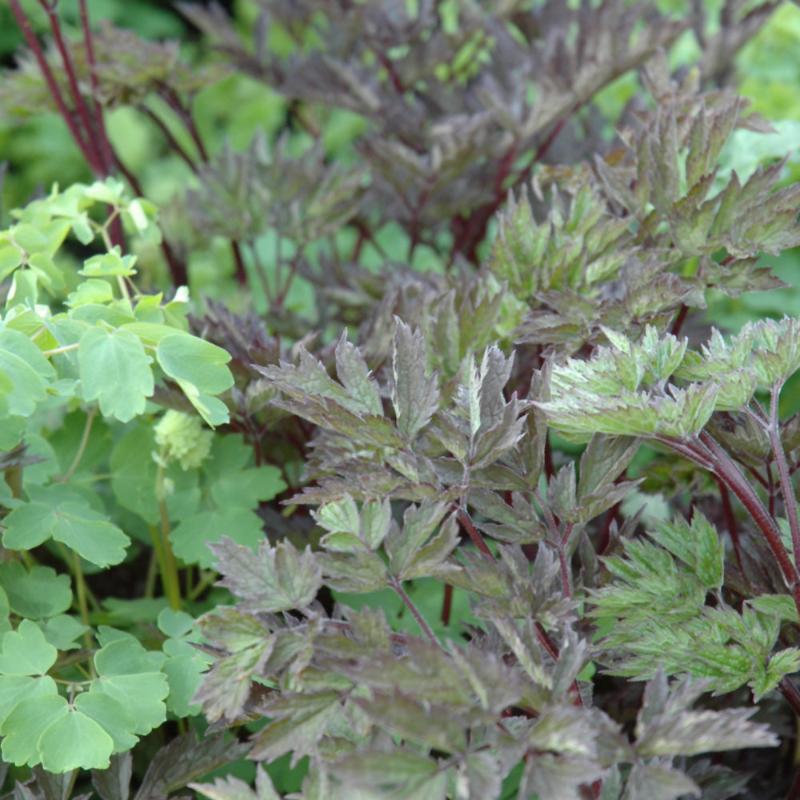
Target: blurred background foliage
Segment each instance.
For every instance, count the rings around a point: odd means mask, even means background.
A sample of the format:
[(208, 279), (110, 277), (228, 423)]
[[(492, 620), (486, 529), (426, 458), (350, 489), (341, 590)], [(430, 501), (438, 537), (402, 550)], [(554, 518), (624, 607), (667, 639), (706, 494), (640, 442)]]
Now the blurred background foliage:
[[(784, 1), (737, 56), (726, 80), (772, 123), (777, 132), (766, 138), (744, 130), (737, 131), (723, 157), (723, 173), (735, 169), (741, 176), (750, 174), (758, 163), (792, 152), (786, 166), (786, 182), (800, 173), (800, 6)], [(271, 144), (281, 137), (291, 153), (300, 153), (313, 143), (285, 98), (243, 73), (229, 71), (195, 95), (193, 110), (199, 131), (212, 156), (226, 146), (234, 152), (244, 152), (259, 133)], [(61, 185), (90, 177), (87, 166), (61, 119), (54, 113), (0, 116), (0, 162), (3, 166), (0, 221), (7, 222), (8, 209), (19, 207), (56, 181)], [(153, 121), (128, 105), (107, 113), (108, 134), (130, 170), (138, 176), (147, 195), (169, 213), (170, 201), (197, 183), (195, 176), (168, 145)], [(173, 4), (156, 0), (91, 0), (92, 21), (107, 21), (151, 40), (179, 40), (182, 58), (191, 63), (219, 60), (201, 34)], [(795, 288), (792, 292), (747, 293), (737, 298), (720, 297), (708, 310), (712, 323), (735, 329), (754, 315), (800, 313), (800, 254), (791, 251), (776, 262), (777, 274)], [(268, 305), (257, 280), (250, 282), (252, 296), (244, 294), (231, 278), (236, 268), (226, 241), (210, 241), (207, 247), (192, 250), (189, 265), (191, 290), (213, 295), (242, 310), (251, 305), (263, 312)], [(368, 123), (356, 114), (339, 109), (314, 109), (314, 122), (321, 127), (325, 159), (351, 163), (358, 157), (352, 145)], [(636, 71), (631, 71), (600, 92), (582, 114), (601, 116), (609, 141), (628, 102), (640, 89)], [(22, 40), (7, 3), (0, 4), (0, 63), (10, 68)], [(409, 238), (400, 228), (390, 225), (379, 231), (378, 240), (384, 256), (373, 253), (376, 266), (385, 259), (405, 261)], [(690, 69), (702, 55), (704, 44), (688, 29), (668, 52), (672, 67)], [(259, 6), (251, 0), (231, 0), (220, 5), (231, 14), (244, 42), (252, 40)], [(294, 281), (285, 305), (294, 313), (312, 312), (313, 294), (301, 278)], [(283, 56), (297, 46), (281, 26), (272, 24), (267, 38), (270, 50)], [(77, 0), (62, 0), (59, 9), (67, 34), (80, 38)], [(153, 105), (183, 148), (191, 151), (192, 143), (176, 118), (155, 99)], [(432, 249), (422, 246), (415, 251), (412, 266), (437, 272), (445, 267)], [(255, 245), (266, 261), (287, 242), (277, 242), (273, 231), (264, 230)], [(718, 29), (722, 0), (703, 0), (709, 37)], [(691, 12), (691, 0), (659, 0), (660, 10), (680, 19)], [(41, 35), (47, 33), (47, 22), (36, 0), (21, 3)], [(153, 284), (159, 283), (158, 253), (152, 252)], [(368, 252), (361, 263), (371, 264)], [(196, 0), (188, 5), (205, 6)]]

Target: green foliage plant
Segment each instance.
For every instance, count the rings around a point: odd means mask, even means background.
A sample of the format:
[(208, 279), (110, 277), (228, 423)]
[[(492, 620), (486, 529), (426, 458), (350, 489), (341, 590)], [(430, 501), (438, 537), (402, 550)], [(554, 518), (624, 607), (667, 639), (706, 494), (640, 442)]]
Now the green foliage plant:
[[(659, 800), (797, 797), (800, 649), (800, 520), (795, 487), (800, 455), (800, 416), (781, 413), (800, 362), (800, 321), (790, 316), (752, 320), (737, 331), (710, 328), (702, 315), (710, 301), (783, 289), (771, 263), (800, 246), (799, 189), (782, 161), (767, 160), (744, 175), (725, 161), (740, 133), (768, 140), (773, 128), (726, 85), (740, 50), (776, 5), (726, 0), (715, 19), (700, 5), (605, 2), (344, 2), (257, 0), (231, 15), (221, 7), (183, 4), (183, 12), (205, 37), (195, 64), (175, 46), (90, 22), (88, 2), (77, 1), (80, 38), (67, 40), (55, 2), (9, 0), (29, 49), (0, 91), (4, 114), (60, 113), (93, 177), (31, 200), (0, 231), (0, 529), (0, 753), (10, 798), (150, 800), (193, 793), (214, 800)], [(238, 148), (228, 142), (210, 148), (201, 117), (203, 93), (233, 77), (267, 87), (285, 123)], [(150, 121), (187, 178), (159, 215), (106, 129), (106, 115), (124, 106)], [(219, 257), (222, 292), (198, 299), (192, 264)], [(672, 48), (688, 34), (706, 47), (696, 63), (674, 70)], [(604, 116), (621, 77), (639, 87), (617, 116)], [(53, 35), (50, 48), (32, 32), (34, 4)]]

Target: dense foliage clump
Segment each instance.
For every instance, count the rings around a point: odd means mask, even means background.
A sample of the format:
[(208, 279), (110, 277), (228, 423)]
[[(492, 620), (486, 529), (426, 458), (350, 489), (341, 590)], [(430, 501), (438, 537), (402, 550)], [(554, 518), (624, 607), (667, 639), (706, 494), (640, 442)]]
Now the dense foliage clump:
[(655, 800), (796, 797), (799, 789), (800, 527), (794, 476), (800, 464), (800, 323), (796, 295), (800, 226), (792, 120), (770, 122), (735, 91), (738, 70), (760, 40), (800, 24), (776, 3), (726, 0), (714, 14), (703, 3), (402, 0), (262, 0), (225, 7), (184, 2), (171, 11), (130, 3), (131, 18), (91, 20), (88, 3), (10, 0), (8, 9), (26, 45), (0, 83), (0, 115), (21, 130), (57, 130), (73, 167), (49, 165), (48, 191), (37, 191), (12, 147), (7, 193), (19, 200), (0, 228), (0, 750), (4, 790), (13, 798), (165, 798), (349, 800)]

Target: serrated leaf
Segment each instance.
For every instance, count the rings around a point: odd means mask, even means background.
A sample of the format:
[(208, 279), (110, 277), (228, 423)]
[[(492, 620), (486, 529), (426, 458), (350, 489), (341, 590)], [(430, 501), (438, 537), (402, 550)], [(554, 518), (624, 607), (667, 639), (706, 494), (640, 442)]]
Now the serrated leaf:
[(179, 789), (217, 769), (239, 759), (247, 748), (225, 733), (207, 735), (201, 739), (193, 732), (175, 738), (167, 745), (158, 751), (150, 763), (134, 800), (161, 800)]
[(429, 375), (425, 343), (421, 331), (414, 331), (402, 321), (396, 319), (394, 336), (392, 401), (397, 419), (397, 427), (405, 440), (410, 443), (428, 423), (438, 407), (439, 393), (436, 377)]
[(351, 495), (346, 495), (340, 499), (326, 503), (313, 513), (314, 518), (319, 525), (331, 533), (348, 533), (357, 537), (360, 529), (360, 517), (358, 508)]
[(217, 560), (218, 569), (224, 576), (221, 582), (243, 601), (241, 607), (266, 612), (303, 608), (313, 601), (322, 583), (321, 569), (310, 549), (300, 552), (289, 542), (283, 541), (273, 548), (267, 540), (263, 542), (255, 554), (250, 550), (237, 544), (230, 539), (223, 539), (220, 543), (211, 546)]
[(110, 767), (104, 770), (92, 772), (92, 785), (103, 800), (129, 800), (131, 774), (132, 776), (132, 758), (130, 752), (112, 756)]
[(254, 792), (248, 784), (232, 776), (216, 779), (213, 784), (205, 784), (193, 783), (188, 786), (211, 800), (280, 800), (280, 796), (275, 790), (269, 775), (259, 764), (256, 771), (256, 788)]
[(323, 693), (303, 695), (284, 695), (275, 703), (271, 704), (268, 713), (274, 719), (255, 736), (249, 757), (259, 760), (271, 761), (287, 753), (292, 752), (292, 764), (303, 755), (313, 750), (318, 740), (324, 733), (330, 721), (338, 714), (341, 700), (337, 692), (323, 692)]
[(457, 547), (460, 539), (460, 531), (455, 515), (451, 515), (441, 527), (440, 532), (426, 544), (420, 547), (395, 577), (402, 581), (441, 575), (445, 561)]
[(700, 788), (688, 776), (676, 769), (656, 763), (636, 763), (633, 768), (628, 778), (622, 800), (677, 800), (686, 796), (695, 797), (701, 797)]
[(336, 346), (335, 353), (337, 376), (347, 391), (351, 399), (362, 412), (369, 415), (383, 416), (383, 408), (378, 387), (372, 378), (370, 371), (360, 351), (353, 345), (347, 341), (344, 333)]
[(216, 658), (211, 667), (202, 677), (201, 682), (191, 701), (200, 704), (206, 718), (213, 722), (220, 719), (235, 721), (242, 712), (250, 693), (252, 680), (271, 653), (275, 643), (275, 636), (264, 636), (261, 640), (248, 647), (241, 647), (230, 655)]
[(447, 512), (447, 503), (435, 503), (429, 502), (418, 506), (410, 506), (404, 513), (402, 529), (391, 531), (386, 541), (386, 549), (389, 555), (392, 570), (396, 576), (402, 575), (420, 549), (431, 537), (437, 530)]

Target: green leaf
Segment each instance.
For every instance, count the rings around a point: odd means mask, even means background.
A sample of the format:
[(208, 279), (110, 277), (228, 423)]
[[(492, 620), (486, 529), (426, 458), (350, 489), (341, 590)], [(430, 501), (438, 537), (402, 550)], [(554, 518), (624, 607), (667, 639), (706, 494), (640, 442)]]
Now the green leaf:
[(32, 619), (41, 619), (57, 615), (69, 609), (72, 603), (69, 575), (57, 574), (52, 568), (37, 565), (28, 570), (18, 561), (0, 563), (0, 582), (7, 594), (11, 610), (18, 615)]
[(785, 648), (770, 656), (767, 666), (761, 675), (757, 676), (758, 679), (750, 683), (754, 696), (756, 703), (765, 695), (776, 688), (782, 679), (786, 676), (800, 671), (800, 651), (796, 648)]
[(255, 468), (237, 470), (220, 476), (211, 482), (211, 496), (218, 508), (227, 509), (234, 507), (245, 509), (254, 509), (262, 502), (271, 500), (287, 488), (280, 469), (271, 465), (266, 465)]
[(200, 652), (187, 642), (170, 639), (164, 643), (163, 650), (167, 658), (162, 668), (169, 682), (169, 694), (166, 701), (168, 710), (181, 718), (199, 714), (202, 705), (193, 701), (203, 681), (203, 677), (212, 661), (211, 657)]
[(161, 670), (164, 659), (163, 653), (146, 651), (134, 638), (128, 636), (110, 642), (95, 653), (94, 660), (98, 678), (95, 684), (99, 690), (113, 698), (132, 715), (134, 724), (132, 732), (138, 735), (145, 735), (166, 720), (166, 707), (164, 701), (169, 692), (168, 680)]
[(150, 364), (152, 360), (146, 353), (140, 340), (130, 332), (122, 330), (108, 331), (100, 327), (89, 328), (81, 338), (78, 353), (82, 397), (89, 402), (99, 400), (100, 409), (104, 416), (110, 416), (125, 422), (143, 413), (147, 399), (154, 393), (154, 380)]
[(113, 752), (118, 753), (132, 749), (138, 741), (138, 737), (134, 735), (135, 723), (133, 716), (121, 703), (93, 685), (88, 692), (84, 692), (78, 695), (75, 701), (75, 707), (88, 717), (97, 722), (113, 741)]
[(30, 416), (39, 402), (45, 399), (49, 381), (55, 374), (53, 368), (37, 347), (24, 335), (17, 331), (6, 329), (0, 331), (0, 395), (9, 415)]
[(66, 700), (56, 693), (23, 699), (15, 706), (0, 727), (0, 731), (3, 735), (2, 748), (3, 759), (18, 766), (28, 765), (32, 766), (41, 762), (40, 740), (49, 727), (69, 715), (69, 706)]
[(137, 258), (133, 255), (122, 255), (119, 247), (115, 246), (111, 251), (93, 256), (86, 260), (80, 274), (90, 278), (115, 277), (129, 277), (135, 275), (137, 271), (133, 268)]
[(672, 523), (659, 526), (650, 536), (691, 568), (707, 589), (718, 589), (722, 586), (724, 567), (724, 547), (716, 530), (701, 512), (695, 510), (690, 526), (683, 519), (677, 519)]
[(766, 594), (747, 600), (748, 604), (759, 612), (776, 616), (783, 621), (798, 622), (798, 613), (794, 600), (791, 595), (785, 594)]
[(262, 519), (252, 511), (241, 508), (233, 507), (220, 510), (202, 512), (186, 518), (170, 531), (170, 537), (175, 555), (187, 563), (209, 568), (215, 565), (215, 557), (210, 545), (216, 545), (225, 537), (248, 548), (251, 554), (265, 538)]
[(44, 675), (56, 661), (58, 651), (46, 639), (40, 628), (33, 622), (29, 620), (22, 620), (17, 630), (5, 633), (2, 638), (2, 649), (0, 649), (0, 672), (9, 675)]
[(120, 563), (124, 558), (129, 539), (121, 530), (101, 514), (92, 509), (78, 496), (57, 485), (31, 495), (36, 499), (13, 510), (5, 520), (6, 529), (3, 535), (3, 542), (6, 547), (17, 550), (30, 550), (50, 538), (67, 545), (88, 561), (102, 567)]
[(160, 630), (170, 637), (164, 643), (162, 647), (164, 653), (167, 657), (162, 668), (168, 679), (170, 691), (167, 701), (168, 710), (183, 718), (200, 712), (200, 704), (191, 702), (202, 682), (203, 674), (214, 659), (202, 652), (191, 644), (199, 638), (194, 629), (194, 620), (189, 614), (166, 608), (160, 612), (157, 623)]
[[(153, 429), (150, 425), (134, 424), (116, 443), (111, 453), (111, 486), (117, 501), (122, 507), (135, 513), (150, 524), (159, 524), (159, 504), (155, 492), (158, 468), (152, 456), (156, 448)], [(167, 497), (167, 507), (172, 520), (184, 519), (197, 511), (200, 499), (196, 470), (183, 471), (177, 464), (167, 466), (166, 477), (171, 483), (173, 490)]]
[(19, 248), (9, 243), (0, 243), (0, 281), (5, 279), (23, 263), (23, 253)]
[(61, 773), (80, 768), (85, 769), (106, 769), (109, 765), (109, 760), (113, 750), (113, 740), (97, 722), (76, 709), (70, 709), (69, 714), (59, 716), (42, 734), (37, 746), (40, 754), (42, 766), (50, 772)]
[(320, 509), (313, 513), (314, 518), (319, 525), (331, 533), (350, 533), (357, 537), (360, 529), (360, 521), (359, 512), (355, 502), (350, 495), (345, 495), (342, 499), (324, 504)]
[(244, 609), (252, 609), (262, 612), (274, 612), (306, 607), (313, 601), (322, 583), (321, 569), (310, 549), (300, 552), (289, 541), (282, 541), (275, 548), (264, 540), (256, 553), (226, 537), (220, 544), (211, 546), (217, 560), (217, 567), (224, 577), (220, 583), (230, 589), (241, 601), (240, 606)]
[(27, 699), (47, 697), (58, 694), (57, 686), (51, 677), (10, 676), (0, 675), (0, 733), (2, 733), (2, 725), (10, 713), (18, 704)]
[(192, 631), (195, 620), (191, 615), (183, 611), (179, 611), (169, 608), (165, 608), (159, 613), (157, 621), (158, 628), (168, 637), (177, 638), (183, 637)]
[(48, 619), (42, 628), (47, 641), (60, 650), (64, 651), (72, 649), (76, 649), (80, 646), (78, 640), (88, 628), (72, 616), (63, 614)]
[(157, 360), (166, 375), (174, 379), (203, 418), (211, 427), (228, 422), (228, 412), (224, 403), (214, 396), (228, 390), (233, 384), (233, 377), (227, 366), (231, 356), (220, 347), (188, 334), (167, 335), (159, 341), (157, 349)]

